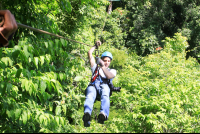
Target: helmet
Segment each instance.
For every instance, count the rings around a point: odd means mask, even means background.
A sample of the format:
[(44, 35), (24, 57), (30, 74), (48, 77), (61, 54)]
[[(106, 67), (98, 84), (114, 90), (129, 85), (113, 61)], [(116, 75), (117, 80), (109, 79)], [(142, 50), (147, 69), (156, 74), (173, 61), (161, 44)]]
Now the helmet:
[(112, 61), (113, 57), (112, 54), (109, 52), (107, 51), (103, 53), (101, 57), (101, 58), (105, 57), (109, 57)]

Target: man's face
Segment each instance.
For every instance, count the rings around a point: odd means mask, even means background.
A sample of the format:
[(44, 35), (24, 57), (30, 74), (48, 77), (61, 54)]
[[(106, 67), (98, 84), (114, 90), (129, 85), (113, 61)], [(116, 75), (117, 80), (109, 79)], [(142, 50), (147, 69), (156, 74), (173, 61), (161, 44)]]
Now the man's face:
[(110, 64), (111, 60), (109, 57), (105, 57), (102, 59), (106, 68), (108, 68)]

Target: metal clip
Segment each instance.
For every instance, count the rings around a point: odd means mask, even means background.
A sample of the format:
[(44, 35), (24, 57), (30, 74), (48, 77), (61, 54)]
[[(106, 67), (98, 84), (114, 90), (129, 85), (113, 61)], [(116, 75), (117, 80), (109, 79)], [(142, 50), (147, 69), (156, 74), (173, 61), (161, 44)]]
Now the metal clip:
[[(95, 54), (97, 58), (99, 54), (99, 50), (97, 49), (96, 48), (95, 53)], [(98, 51), (98, 54), (96, 54), (96, 51)]]

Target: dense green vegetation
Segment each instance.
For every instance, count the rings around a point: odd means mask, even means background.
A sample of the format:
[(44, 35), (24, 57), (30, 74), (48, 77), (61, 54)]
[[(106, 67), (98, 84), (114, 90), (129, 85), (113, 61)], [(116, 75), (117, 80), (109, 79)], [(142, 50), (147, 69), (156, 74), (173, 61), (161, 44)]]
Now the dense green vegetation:
[[(98, 132), (117, 133), (154, 133), (158, 132), (165, 133), (199, 133), (200, 97), (199, 91), (200, 87), (199, 44), (200, 16), (199, 12), (200, 4), (199, 0), (173, 0), (142, 0), (122, 0), (119, 2), (113, 2), (113, 10), (111, 14), (106, 13), (109, 3), (107, 0), (75, 0), (71, 1), (67, 0), (16, 0), (12, 1), (6, 0), (1, 0), (0, 5), (0, 9), (9, 9), (15, 16), (17, 22), (50, 32), (91, 45), (93, 45), (96, 40), (100, 39), (104, 44), (99, 48), (100, 54), (106, 50), (112, 52), (113, 56), (111, 67), (117, 69), (117, 75), (113, 82), (116, 87), (122, 87), (121, 92), (114, 92), (111, 97), (110, 116), (103, 126), (97, 122), (97, 117), (99, 113), (100, 105), (99, 101), (95, 102), (92, 116), (91, 127), (84, 128), (82, 119), (83, 113), (83, 106), (85, 99), (84, 92), (90, 80), (91, 74), (86, 52), (91, 48), (85, 45), (62, 39), (57, 39), (48, 35), (33, 32), (27, 29), (18, 28), (13, 40), (10, 43), (8, 48), (0, 48), (0, 119), (0, 133), (34, 133), (42, 132), (49, 133), (94, 133)], [(161, 50), (155, 49), (162, 46)], [(102, 30), (105, 21), (105, 26), (102, 32)]]

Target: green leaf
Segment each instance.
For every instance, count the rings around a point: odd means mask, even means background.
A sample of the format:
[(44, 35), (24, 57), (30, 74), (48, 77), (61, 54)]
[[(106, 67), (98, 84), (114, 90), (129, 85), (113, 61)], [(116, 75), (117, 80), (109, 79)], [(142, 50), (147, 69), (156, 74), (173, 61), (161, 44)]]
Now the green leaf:
[(26, 78), (25, 81), (25, 90), (28, 91), (30, 86), (29, 87), (29, 82)]
[(7, 66), (8, 66), (8, 57), (4, 57), (0, 59), (2, 60), (1, 61)]
[[(44, 119), (43, 125), (44, 124), (46, 127), (48, 124), (48, 119)], [(46, 116), (46, 118), (47, 118), (47, 117)]]
[(3, 69), (5, 69), (6, 65), (4, 62), (0, 61), (0, 67)]
[(67, 110), (66, 105), (62, 105), (62, 110), (66, 116), (66, 114)]
[(47, 123), (50, 124), (51, 124), (51, 120), (50, 116), (52, 115), (48, 114), (45, 114), (46, 120), (47, 118)]
[(19, 78), (22, 71), (22, 69), (18, 69), (15, 76), (17, 78)]
[(5, 69), (3, 72), (4, 77), (5, 76), (7, 76), (7, 71)]
[(38, 59), (39, 61), (38, 57), (34, 57), (34, 63), (37, 69), (38, 69)]
[(2, 81), (0, 85), (1, 91), (0, 89), (1, 96), (4, 96), (6, 90), (7, 84), (8, 83), (3, 82)]
[(30, 86), (29, 90), (28, 90), (30, 95), (32, 95), (34, 86), (34, 85), (31, 81)]
[(49, 81), (47, 81), (48, 88), (47, 88), (51, 93), (52, 89), (51, 82)]
[[(20, 51), (19, 50), (15, 50), (12, 54), (12, 57), (15, 61), (17, 59), (19, 54), (20, 54)], [(1, 57), (0, 56), (0, 58), (1, 58)]]
[(64, 128), (65, 123), (64, 118), (60, 117), (60, 123)]
[(57, 125), (59, 125), (59, 117), (55, 117), (55, 122), (56, 120)]
[(24, 91), (25, 87), (25, 79), (21, 79), (21, 80), (22, 85), (21, 83), (22, 91)]
[(41, 67), (44, 63), (44, 56), (40, 56)]
[(64, 76), (64, 74), (63, 73), (59, 73), (59, 77), (61, 81), (63, 80)]
[(67, 44), (67, 42), (63, 39), (61, 38), (60, 40), (63, 46), (66, 46)]
[(71, 53), (74, 54), (78, 53), (78, 50), (72, 50)]
[(18, 97), (18, 92), (19, 90), (17, 86), (14, 86), (12, 90), (12, 94), (17, 97)]
[(45, 57), (47, 64), (49, 64), (51, 60), (51, 55), (47, 54), (45, 55), (46, 59)]
[(53, 102), (49, 102), (49, 111), (53, 111)]
[(57, 80), (55, 84), (57, 89), (57, 90), (61, 90), (62, 89), (61, 85)]
[(22, 115), (22, 119), (24, 126), (27, 122), (27, 113), (24, 111)]
[(55, 39), (55, 42), (58, 47), (59, 44), (59, 40), (57, 39)]
[(49, 80), (52, 81), (54, 83), (56, 83), (56, 80), (54, 79)]
[(43, 42), (45, 43), (45, 47), (48, 48), (48, 42)]
[[(30, 56), (28, 59), (29, 64), (30, 62), (31, 64), (32, 59)], [(35, 63), (34, 62), (34, 64), (35, 64)]]
[(12, 85), (13, 84), (9, 83), (7, 85), (7, 89), (6, 87), (8, 94), (9, 92), (9, 95), (12, 90)]
[(83, 76), (76, 76), (74, 79), (74, 81), (81, 81), (83, 78)]
[(8, 61), (10, 66), (14, 65), (13, 64), (13, 62), (9, 57)]
[(31, 111), (29, 110), (27, 110), (27, 119), (30, 120), (31, 116)]
[(73, 11), (72, 10), (72, 7), (70, 2), (68, 0), (66, 4), (67, 4), (66, 10), (69, 12)]
[(47, 133), (46, 128), (42, 128), (38, 131), (41, 133)]
[(49, 97), (49, 94), (45, 92), (42, 93), (44, 101), (47, 101)]
[(60, 115), (61, 113), (61, 106), (57, 106), (55, 112), (56, 115)]
[(33, 88), (33, 95), (36, 95), (38, 87), (38, 83), (34, 83)]
[(16, 109), (15, 114), (15, 119), (18, 120), (21, 114), (22, 110), (20, 109)]
[(45, 92), (46, 86), (46, 82), (42, 80), (41, 79), (40, 84), (41, 93)]
[(10, 119), (11, 115), (12, 116), (10, 111), (8, 110), (7, 109), (6, 113)]
[(39, 118), (40, 123), (43, 124), (44, 118), (45, 117), (41, 114)]
[(24, 77), (28, 76), (28, 78), (31, 78), (31, 74), (28, 69), (23, 68), (22, 71)]
[(28, 46), (24, 45), (23, 49), (24, 55), (25, 53), (26, 58), (28, 58), (30, 54), (27, 49), (28, 49)]

